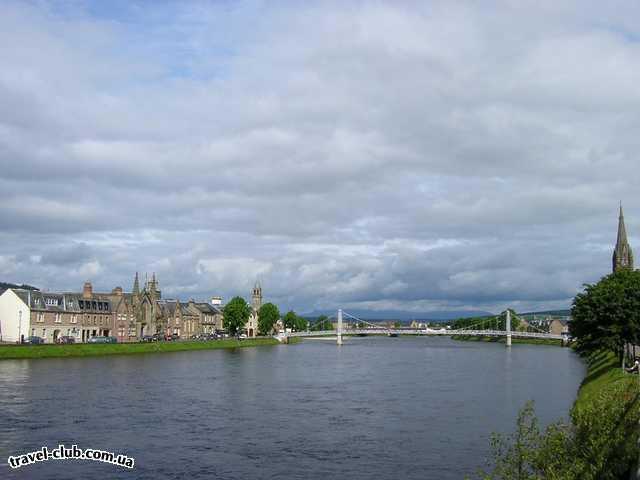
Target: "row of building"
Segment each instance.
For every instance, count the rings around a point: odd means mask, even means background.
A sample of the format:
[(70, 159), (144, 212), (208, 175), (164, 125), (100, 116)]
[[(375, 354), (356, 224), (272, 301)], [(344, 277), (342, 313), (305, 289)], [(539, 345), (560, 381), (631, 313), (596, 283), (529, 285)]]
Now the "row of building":
[[(173, 299), (163, 299), (155, 274), (140, 289), (138, 273), (136, 273), (131, 293), (126, 293), (120, 286), (107, 293), (95, 293), (90, 282), (85, 283), (81, 292), (54, 293), (25, 288), (9, 288), (0, 294), (0, 342), (19, 342), (30, 336), (42, 337), (46, 343), (55, 343), (63, 336), (73, 337), (76, 342), (85, 342), (95, 336), (115, 336), (119, 342), (136, 342), (149, 335), (158, 334), (178, 334), (182, 339), (205, 333), (214, 333), (223, 330), (223, 303), (221, 297), (212, 297), (210, 302), (197, 302), (192, 299), (186, 302)], [(262, 303), (262, 288), (257, 281), (252, 291), (251, 314), (244, 328), (247, 337), (257, 336), (257, 315)]]

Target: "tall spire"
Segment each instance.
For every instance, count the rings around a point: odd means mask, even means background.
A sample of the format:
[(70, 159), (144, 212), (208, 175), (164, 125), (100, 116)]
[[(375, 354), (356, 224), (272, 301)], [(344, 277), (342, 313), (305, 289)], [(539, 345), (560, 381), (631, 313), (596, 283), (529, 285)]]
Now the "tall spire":
[(135, 275), (134, 282), (133, 286), (132, 293), (137, 296), (140, 292), (139, 287), (139, 283), (138, 272), (136, 272)]
[(623, 212), (622, 205), (620, 202), (619, 213), (619, 217), (617, 237), (616, 245), (613, 254), (612, 262), (613, 264), (613, 272), (616, 272), (620, 270), (627, 269), (633, 270), (634, 267), (633, 262), (633, 254), (630, 246), (628, 243), (626, 230)]

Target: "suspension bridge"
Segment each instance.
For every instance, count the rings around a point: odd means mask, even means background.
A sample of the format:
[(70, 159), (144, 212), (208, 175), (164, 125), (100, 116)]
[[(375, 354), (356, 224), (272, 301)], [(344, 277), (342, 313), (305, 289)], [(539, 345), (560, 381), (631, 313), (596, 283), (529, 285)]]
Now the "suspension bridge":
[[(550, 333), (527, 322), (527, 330), (512, 329), (512, 313), (509, 309), (499, 315), (483, 319), (476, 323), (458, 329), (436, 328), (404, 328), (386, 327), (363, 320), (339, 308), (336, 317), (337, 321), (334, 328), (324, 330), (292, 332), (285, 331), (276, 336), (279, 341), (286, 342), (292, 337), (335, 337), (337, 345), (343, 345), (343, 336), (385, 335), (394, 337), (401, 335), (424, 336), (469, 336), (506, 337), (506, 346), (510, 347), (512, 343), (512, 338), (530, 338), (560, 340), (564, 341), (568, 340), (566, 335)], [(345, 316), (357, 322), (355, 325), (350, 325), (343, 320)], [(322, 320), (323, 324), (329, 323), (331, 319)], [(491, 328), (494, 322), (496, 328)], [(499, 328), (503, 324), (505, 328)], [(516, 314), (516, 318), (520, 319)]]

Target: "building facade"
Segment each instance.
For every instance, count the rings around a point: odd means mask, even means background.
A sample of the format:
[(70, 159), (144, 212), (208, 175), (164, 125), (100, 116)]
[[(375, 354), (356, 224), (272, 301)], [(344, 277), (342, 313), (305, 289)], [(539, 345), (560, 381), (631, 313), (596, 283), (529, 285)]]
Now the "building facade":
[[(141, 341), (145, 336), (176, 334), (185, 339), (192, 338), (203, 333), (215, 333), (224, 330), (223, 306), (221, 297), (212, 297), (211, 303), (197, 302), (192, 299), (187, 302), (163, 298), (155, 274), (141, 286), (136, 272), (131, 293), (125, 293), (121, 287), (116, 287), (109, 293), (95, 293), (90, 282), (85, 282), (81, 292), (54, 293), (18, 288), (9, 288), (0, 294), (0, 342), (18, 342), (30, 336), (42, 337), (46, 343), (57, 343), (62, 336), (74, 337), (76, 342), (85, 342), (96, 336), (114, 336), (120, 343)], [(252, 291), (251, 314), (245, 325), (245, 332), (250, 338), (258, 335), (258, 313), (262, 303), (262, 288), (257, 281)]]

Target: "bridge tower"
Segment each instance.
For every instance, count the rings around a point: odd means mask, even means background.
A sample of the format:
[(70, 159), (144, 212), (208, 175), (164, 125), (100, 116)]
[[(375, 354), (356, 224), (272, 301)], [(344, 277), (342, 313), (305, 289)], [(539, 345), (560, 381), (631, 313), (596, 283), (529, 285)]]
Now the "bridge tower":
[(342, 345), (342, 336), (343, 318), (343, 314), (342, 309), (338, 310), (337, 331), (337, 345), (340, 346)]
[(511, 347), (512, 343), (511, 328), (511, 313), (509, 309), (507, 309), (506, 312), (506, 333), (507, 331), (506, 340), (506, 345), (507, 347)]

